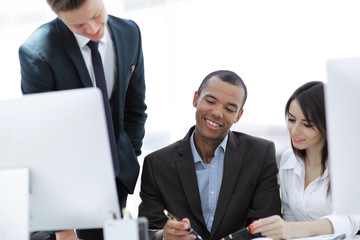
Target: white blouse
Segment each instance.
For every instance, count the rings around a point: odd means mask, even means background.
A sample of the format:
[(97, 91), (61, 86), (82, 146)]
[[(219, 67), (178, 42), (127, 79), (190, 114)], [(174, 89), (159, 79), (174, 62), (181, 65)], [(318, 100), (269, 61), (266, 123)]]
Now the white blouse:
[(305, 166), (303, 160), (295, 156), (292, 149), (289, 149), (284, 152), (280, 161), (279, 172), (279, 181), (282, 193), (282, 202), (284, 213), (284, 220), (289, 221), (308, 221), (326, 218), (331, 221), (335, 234), (341, 234), (345, 233), (348, 237), (353, 236), (357, 233), (360, 227), (360, 215), (344, 216), (346, 215), (331, 215), (333, 209), (330, 194), (327, 194), (328, 185), (330, 179), (328, 169), (326, 169), (324, 173), (311, 183), (304, 190), (305, 180)]

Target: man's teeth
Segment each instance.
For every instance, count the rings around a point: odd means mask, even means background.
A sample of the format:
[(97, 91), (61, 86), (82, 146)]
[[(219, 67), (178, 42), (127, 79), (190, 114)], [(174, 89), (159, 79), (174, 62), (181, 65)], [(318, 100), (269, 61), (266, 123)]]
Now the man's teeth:
[(209, 120), (206, 120), (209, 124), (215, 127), (219, 127), (219, 125)]

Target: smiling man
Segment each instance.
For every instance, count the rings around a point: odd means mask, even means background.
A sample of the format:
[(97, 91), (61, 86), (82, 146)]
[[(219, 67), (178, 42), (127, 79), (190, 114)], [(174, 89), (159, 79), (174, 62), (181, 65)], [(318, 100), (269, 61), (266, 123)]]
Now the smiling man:
[[(107, 109), (107, 122), (112, 145), (112, 153), (120, 208), (125, 207), (127, 195), (133, 193), (139, 172), (139, 164), (137, 158), (141, 153), (141, 148), (145, 130), (144, 125), (147, 117), (145, 99), (144, 66), (140, 31), (136, 23), (130, 20), (121, 19), (107, 14), (104, 4), (102, 0), (47, 0), (48, 4), (58, 17), (56, 19), (39, 27), (20, 47), (19, 56), (21, 67), (21, 89), (24, 94), (92, 87), (98, 87), (102, 89), (104, 100), (105, 109)], [(80, 239), (102, 239), (102, 231), (82, 232)], [(57, 232), (56, 239), (77, 239), (74, 230)]]
[[(148, 217), (151, 239), (161, 239), (168, 240), (177, 239), (188, 240), (197, 238), (189, 232), (190, 225), (203, 239), (212, 240), (217, 240), (247, 226), (253, 221), (263, 216), (280, 215), (280, 207), (279, 188), (277, 180), (278, 171), (275, 159), (275, 148), (272, 142), (230, 130), (233, 124), (238, 122), (243, 113), (243, 109), (247, 96), (247, 89), (241, 78), (235, 73), (231, 71), (220, 70), (209, 74), (202, 82), (198, 90), (194, 94), (193, 105), (196, 109), (196, 125), (190, 129), (183, 139), (146, 156), (143, 168), (140, 194), (142, 201), (139, 207), (139, 216)], [(181, 221), (170, 220), (163, 214), (164, 209), (181, 219)], [(253, 238), (251, 234), (243, 232), (242, 239)]]

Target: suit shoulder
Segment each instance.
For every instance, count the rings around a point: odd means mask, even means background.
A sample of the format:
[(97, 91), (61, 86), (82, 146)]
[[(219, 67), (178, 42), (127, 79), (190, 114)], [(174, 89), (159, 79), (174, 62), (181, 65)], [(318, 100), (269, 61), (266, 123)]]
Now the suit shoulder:
[(57, 45), (61, 43), (60, 42), (58, 27), (58, 21), (61, 21), (56, 19), (52, 21), (44, 24), (37, 28), (25, 41), (20, 47), (21, 48), (29, 48), (33, 50), (34, 51), (41, 51), (44, 49), (51, 49), (55, 46), (59, 46)]
[(122, 30), (139, 31), (139, 27), (138, 26), (134, 21), (129, 19), (125, 19), (117, 17), (110, 15), (108, 15), (108, 21), (110, 25), (116, 26), (122, 29)]
[(157, 150), (147, 155), (146, 158), (157, 158), (155, 159), (161, 158), (165, 156), (175, 155), (173, 154), (179, 149), (181, 140), (178, 141), (173, 143)]

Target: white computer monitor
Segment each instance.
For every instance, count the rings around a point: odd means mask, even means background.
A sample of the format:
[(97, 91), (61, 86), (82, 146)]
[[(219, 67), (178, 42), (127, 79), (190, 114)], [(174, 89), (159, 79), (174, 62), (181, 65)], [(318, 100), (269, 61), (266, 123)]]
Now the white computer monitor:
[(101, 92), (95, 88), (61, 91), (28, 95), (15, 99), (0, 101), (0, 169), (9, 169), (25, 167), (30, 168), (29, 223), (29, 231), (45, 230), (101, 228), (106, 220), (109, 220), (111, 215), (120, 216), (120, 212), (116, 190), (115, 179), (112, 162)]
[(335, 213), (344, 214), (360, 214), (360, 187), (358, 186), (360, 182), (360, 112), (359, 108), (360, 100), (360, 58), (348, 58), (346, 59), (335, 59), (327, 61), (327, 82), (325, 86), (326, 113), (327, 121), (328, 144), (332, 199)]

